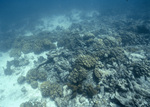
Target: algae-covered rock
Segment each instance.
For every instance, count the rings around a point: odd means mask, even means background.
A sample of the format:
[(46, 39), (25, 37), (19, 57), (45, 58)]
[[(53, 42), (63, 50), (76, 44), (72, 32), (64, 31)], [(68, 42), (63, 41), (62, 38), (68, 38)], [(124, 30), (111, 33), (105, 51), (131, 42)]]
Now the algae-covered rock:
[(60, 85), (56, 83), (51, 83), (48, 81), (46, 81), (42, 83), (40, 87), (41, 93), (43, 97), (49, 97), (53, 99), (55, 99), (57, 97), (61, 97), (63, 93), (61, 85)]

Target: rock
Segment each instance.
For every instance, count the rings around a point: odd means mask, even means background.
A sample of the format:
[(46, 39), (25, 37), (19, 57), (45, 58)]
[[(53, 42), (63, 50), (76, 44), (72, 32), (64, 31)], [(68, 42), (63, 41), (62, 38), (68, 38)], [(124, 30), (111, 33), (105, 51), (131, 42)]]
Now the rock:
[(27, 92), (26, 88), (23, 86), (21, 89), (22, 92), (25, 93)]
[(4, 74), (6, 75), (10, 75), (15, 71), (10, 68), (6, 68), (5, 70), (4, 68)]
[(38, 86), (38, 82), (36, 81), (32, 81), (31, 84), (30, 84), (33, 89), (36, 89)]
[(38, 74), (38, 80), (41, 81), (45, 81), (47, 78), (47, 72), (45, 71), (40, 71)]
[(32, 69), (28, 71), (26, 75), (26, 79), (27, 83), (31, 83), (33, 81), (37, 81), (38, 79), (38, 70), (36, 69)]
[(80, 97), (79, 100), (80, 104), (81, 103), (85, 102), (86, 98), (84, 97)]
[(25, 66), (29, 64), (30, 63), (28, 59), (22, 58), (24, 59), (19, 60), (19, 66)]
[(28, 101), (23, 103), (19, 106), (22, 107), (45, 107), (43, 103), (35, 101), (34, 102), (32, 101)]
[(18, 77), (17, 81), (19, 84), (23, 84), (25, 81), (25, 77), (23, 76), (19, 76), (21, 77)]

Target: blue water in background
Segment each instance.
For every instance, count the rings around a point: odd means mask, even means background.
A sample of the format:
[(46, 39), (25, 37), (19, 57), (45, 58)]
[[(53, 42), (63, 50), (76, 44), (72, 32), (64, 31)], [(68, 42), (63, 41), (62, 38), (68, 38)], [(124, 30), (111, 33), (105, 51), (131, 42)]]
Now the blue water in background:
[[(104, 15), (108, 13), (110, 16), (114, 14), (114, 13), (117, 15), (121, 14), (125, 14), (128, 12), (130, 12), (137, 17), (136, 14), (138, 13), (147, 12), (145, 19), (146, 17), (149, 18), (150, 16), (150, 0), (0, 0), (0, 31), (2, 32), (6, 32), (10, 29), (12, 29), (10, 25), (15, 24), (16, 29), (22, 26), (25, 22), (26, 21), (28, 21), (28, 23), (33, 22), (31, 23), (36, 23), (36, 20), (40, 18), (40, 17), (60, 14), (65, 14), (72, 9), (77, 9), (87, 11), (92, 10), (96, 10), (102, 13), (106, 13)], [(112, 11), (114, 12), (109, 12)]]

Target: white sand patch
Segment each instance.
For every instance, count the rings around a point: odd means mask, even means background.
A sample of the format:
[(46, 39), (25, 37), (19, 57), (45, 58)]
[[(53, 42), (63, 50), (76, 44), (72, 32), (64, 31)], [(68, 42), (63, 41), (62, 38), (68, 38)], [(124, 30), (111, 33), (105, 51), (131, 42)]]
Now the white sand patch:
[(39, 32), (46, 31), (52, 31), (59, 27), (60, 28), (64, 29), (68, 29), (72, 24), (73, 23), (79, 23), (83, 21), (87, 18), (91, 18), (97, 15), (99, 15), (99, 12), (94, 10), (92, 11), (88, 11), (88, 12), (86, 11), (84, 12), (80, 10), (75, 9), (71, 10), (68, 12), (67, 13), (58, 15), (44, 16), (39, 19), (38, 20), (36, 24), (34, 26), (33, 24), (33, 29), (31, 30), (24, 29), (27, 27), (21, 28), (20, 27), (20, 32), (18, 28), (17, 30), (18, 33), (17, 34), (21, 36), (31, 36), (35, 34), (38, 34)]
[(24, 35), (25, 36), (33, 36), (33, 33), (30, 31), (26, 31)]
[(36, 31), (40, 30), (41, 31), (51, 31), (55, 29), (57, 28), (55, 27), (63, 27), (64, 29), (68, 28), (71, 24), (70, 20), (69, 19), (69, 18), (64, 15), (59, 15), (59, 16), (45, 17), (41, 19), (40, 18), (40, 23), (35, 27)]
[(6, 68), (7, 61), (10, 61), (14, 59), (15, 58), (11, 58), (10, 59), (9, 54), (8, 52), (4, 53), (0, 53), (1, 54), (0, 59), (0, 75), (4, 74), (3, 71), (4, 68)]
[[(37, 89), (32, 89), (30, 85), (26, 83), (19, 85), (17, 82), (18, 77), (22, 75), (24, 75), (25, 76), (29, 69), (35, 67), (34, 62), (38, 60), (38, 57), (43, 56), (45, 59), (46, 57), (46, 53), (48, 52), (45, 52), (39, 55), (36, 55), (33, 53), (26, 54), (26, 55), (22, 53), (21, 57), (18, 59), (24, 58), (28, 59), (30, 63), (26, 66), (17, 67), (12, 69), (16, 71), (11, 75), (9, 76), (3, 75), (5, 74), (1, 72), (4, 72), (2, 68), (6, 68), (7, 61), (13, 60), (14, 59), (9, 57), (9, 53), (2, 53), (2, 56), (0, 58), (0, 65), (1, 69), (0, 80), (0, 107), (19, 107), (21, 103), (31, 100), (34, 101), (43, 101), (39, 88)], [(44, 99), (44, 101), (46, 101), (48, 102), (47, 105), (52, 105), (49, 107), (56, 107), (55, 103), (49, 99)], [(22, 92), (21, 89), (24, 88), (25, 88), (26, 92)]]
[(97, 11), (94, 10), (89, 12), (85, 15), (88, 17), (91, 17), (100, 15), (101, 14)]

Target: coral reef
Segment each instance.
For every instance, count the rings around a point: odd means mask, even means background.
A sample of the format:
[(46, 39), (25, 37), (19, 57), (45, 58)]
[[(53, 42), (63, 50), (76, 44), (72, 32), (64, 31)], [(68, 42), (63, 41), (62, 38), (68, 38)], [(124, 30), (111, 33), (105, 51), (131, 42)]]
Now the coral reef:
[(78, 66), (79, 64), (79, 66), (83, 66), (83, 67), (88, 69), (96, 67), (95, 66), (97, 61), (96, 58), (91, 57), (93, 56), (87, 55), (79, 55), (76, 60), (75, 64)]
[(47, 78), (47, 72), (43, 71), (39, 71), (41, 72), (38, 72), (38, 80), (41, 81), (45, 81)]
[(98, 89), (100, 88), (94, 88), (91, 84), (83, 86), (83, 85), (79, 83), (80, 84), (73, 84), (67, 83), (68, 88), (72, 90), (72, 94), (71, 99), (75, 98), (77, 95), (78, 94), (83, 94), (81, 95), (86, 96), (90, 98), (91, 98), (95, 95), (98, 94)]
[(32, 69), (28, 71), (26, 75), (26, 81), (27, 83), (31, 83), (33, 81), (37, 81), (38, 79), (38, 70), (36, 69)]
[(86, 79), (87, 75), (87, 70), (82, 67), (79, 66), (79, 67), (74, 68), (72, 72), (70, 74), (68, 78), (72, 83), (76, 83), (81, 82), (85, 79)]
[(36, 54), (43, 53), (41, 52), (47, 51), (51, 49), (55, 49), (56, 47), (51, 41), (51, 40), (47, 38), (49, 37), (44, 37), (42, 38), (38, 36), (34, 37), (36, 36), (32, 36), (28, 37), (20, 37), (16, 38), (16, 39), (13, 44), (13, 48), (10, 53), (10, 56), (16, 57), (14, 56), (20, 56), (20, 52), (22, 52), (26, 54), (32, 52), (34, 52)]
[(82, 85), (81, 84), (75, 85), (68, 83), (67, 82), (68, 89), (69, 87), (72, 91), (72, 94), (71, 99), (75, 98), (78, 93), (83, 94), (84, 92), (83, 88), (82, 90)]
[(48, 81), (44, 81), (46, 82), (43, 82), (40, 86), (41, 93), (43, 97), (49, 97), (53, 99), (55, 99), (57, 97), (61, 97), (63, 93), (62, 88), (62, 86), (56, 83), (51, 83)]
[(38, 87), (38, 82), (36, 81), (32, 81), (30, 84), (33, 89), (39, 88)]
[(144, 75), (149, 76), (150, 76), (150, 67), (146, 65), (144, 65), (140, 63), (134, 63), (129, 66), (132, 67), (132, 71), (134, 76), (137, 77), (146, 76)]
[(68, 36), (63, 36), (63, 38), (60, 38), (60, 39), (58, 43), (58, 47), (64, 47), (70, 50), (75, 51), (76, 50), (77, 51), (82, 47), (83, 48), (85, 44), (84, 43), (83, 41), (82, 43), (83, 38), (79, 35), (79, 32), (70, 32), (70, 31), (66, 33), (67, 34), (64, 34)]
[(36, 69), (31, 69), (27, 72), (26, 76), (26, 80), (29, 84), (30, 83), (33, 81), (37, 81), (37, 80), (41, 81), (45, 81), (47, 78), (47, 72), (46, 71), (42, 71), (43, 69), (42, 70)]
[(94, 69), (93, 74), (97, 81), (99, 82), (101, 80), (103, 73), (98, 69)]
[(50, 94), (50, 82), (48, 81), (44, 81), (46, 82), (43, 82), (40, 86), (41, 93), (43, 97), (48, 97)]
[(45, 107), (47, 106), (43, 103), (39, 102), (28, 101), (26, 102), (25, 102), (21, 104), (20, 103), (20, 107)]
[(92, 98), (94, 95), (98, 94), (98, 91), (95, 89), (94, 89), (92, 85), (88, 85), (85, 89), (88, 96), (88, 97)]
[[(14, 41), (10, 55), (16, 58), (15, 60), (7, 62), (7, 67), (4, 71), (5, 75), (10, 75), (14, 72), (13, 67), (25, 66), (29, 64), (27, 60), (23, 59), (17, 59), (21, 55), (21, 52), (25, 53), (33, 52), (37, 54), (45, 51), (49, 51), (47, 54), (47, 59), (44, 59), (42, 55), (35, 64), (35, 68), (31, 69), (27, 72), (26, 77), (20, 76), (17, 80), (18, 83), (23, 85), (24, 81), (30, 84), (33, 89), (37, 89), (39, 86), (41, 93), (42, 97), (46, 98), (50, 98), (56, 102), (59, 107), (102, 107), (100, 106), (109, 107), (149, 107), (150, 105), (150, 91), (150, 49), (149, 24), (133, 20), (128, 20), (128, 23), (124, 20), (121, 21), (115, 20), (121, 17), (115, 17), (114, 19), (102, 17), (100, 21), (97, 17), (96, 17), (91, 20), (85, 20), (84, 22), (72, 24), (68, 29), (62, 29), (57, 26), (57, 29), (51, 32), (42, 32), (37, 35), (29, 37), (17, 37)], [(21, 107), (28, 106), (34, 107), (31, 102), (26, 102), (21, 105)], [(21, 89), (23, 93), (27, 93), (27, 88), (24, 87)]]

